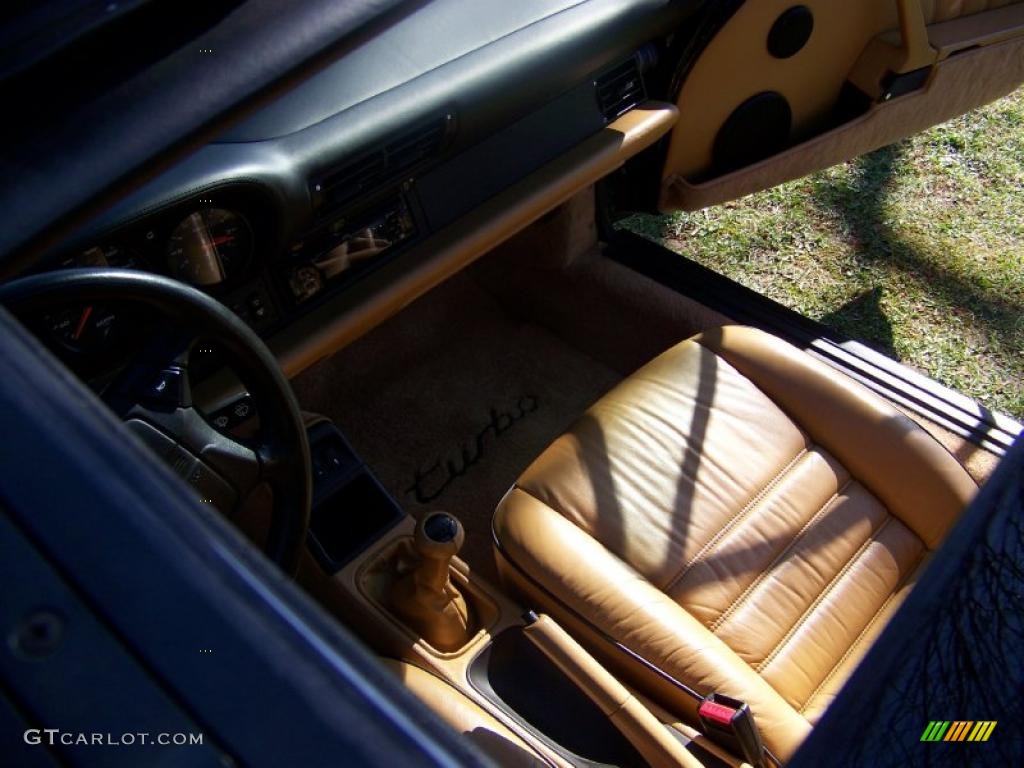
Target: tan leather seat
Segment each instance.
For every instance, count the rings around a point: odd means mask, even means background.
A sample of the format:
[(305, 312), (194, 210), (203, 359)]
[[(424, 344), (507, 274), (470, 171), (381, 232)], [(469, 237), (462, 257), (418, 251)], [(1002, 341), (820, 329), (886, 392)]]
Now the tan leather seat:
[(667, 351), (605, 396), (533, 463), (501, 502), (493, 523), (501, 575), (537, 606), (554, 615), (649, 695), (679, 715), (693, 717), (693, 701), (640, 664), (628, 663), (599, 638), (603, 633), (702, 694), (718, 691), (750, 704), (768, 748), (783, 760), (792, 755), (908, 592), (921, 569), (977, 489), (963, 468), (927, 433), (863, 387), (772, 336), (749, 328), (729, 327), (702, 334)]

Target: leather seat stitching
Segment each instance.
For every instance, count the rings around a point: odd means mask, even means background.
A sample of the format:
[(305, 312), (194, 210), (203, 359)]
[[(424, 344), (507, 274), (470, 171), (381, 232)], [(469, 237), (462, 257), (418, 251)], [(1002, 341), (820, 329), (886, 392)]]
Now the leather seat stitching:
[(762, 572), (726, 609), (709, 627), (713, 633), (717, 632), (739, 606), (771, 573), (774, 568), (784, 560), (787, 555), (802, 539), (811, 526), (829, 509), (852, 482), (852, 478), (848, 478), (843, 484), (798, 531), (790, 542)]
[(875, 613), (847, 650), (831, 669), (829, 673), (819, 686), (814, 690), (798, 711), (802, 714), (821, 690), (834, 676), (846, 660), (857, 647), (867, 633), (875, 623), (884, 610), (906, 584), (912, 575), (917, 571), (924, 559), (927, 550), (923, 548), (914, 565), (906, 573), (883, 604)]
[(842, 655), (835, 663), (822, 681), (811, 693), (798, 711), (803, 714), (812, 701), (818, 694), (832, 679), (844, 663), (857, 647), (866, 634), (874, 625), (885, 609), (892, 601), (898, 592), (898, 588), (892, 592), (873, 615), (868, 623)]
[(704, 558), (706, 554), (753, 512), (774, 488), (778, 486), (784, 478), (804, 456), (808, 454), (809, 448), (805, 446), (781, 469), (775, 475), (768, 483), (715, 534), (665, 586), (662, 591), (667, 592), (673, 589), (692, 568)]
[(814, 612), (817, 607), (824, 601), (835, 587), (850, 570), (893, 519), (892, 515), (888, 515), (879, 527), (870, 534), (850, 559), (808, 607), (795, 623), (764, 660), (754, 668), (760, 673), (769, 666)]

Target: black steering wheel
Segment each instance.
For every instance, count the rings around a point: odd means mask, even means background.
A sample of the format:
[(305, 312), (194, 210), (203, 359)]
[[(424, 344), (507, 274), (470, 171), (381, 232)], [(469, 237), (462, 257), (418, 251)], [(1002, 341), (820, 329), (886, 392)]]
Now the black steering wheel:
[[(118, 269), (70, 269), (34, 275), (0, 286), (0, 303), (19, 316), (65, 307), (70, 303), (133, 302), (156, 311), (167, 324), (167, 330), (154, 333), (103, 394), (103, 398), (131, 432), (196, 489), (200, 498), (229, 516), (257, 486), (267, 483), (273, 491), (272, 515), (264, 552), (288, 574), (296, 573), (309, 525), (312, 490), (309, 447), (305, 427), (292, 390), (273, 355), (259, 337), (227, 307), (200, 291), (175, 280), (150, 273)], [(228, 367), (239, 377), (251, 395), (260, 419), (260, 428), (252, 448), (215, 430), (192, 404), (188, 367), (190, 354), (199, 337), (216, 345)]]

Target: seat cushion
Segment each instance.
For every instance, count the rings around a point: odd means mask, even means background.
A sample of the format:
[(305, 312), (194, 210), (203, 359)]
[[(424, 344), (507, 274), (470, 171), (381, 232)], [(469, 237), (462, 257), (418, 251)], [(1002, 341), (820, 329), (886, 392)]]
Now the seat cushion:
[[(501, 571), (534, 601), (601, 647), (600, 634), (620, 642), (658, 668), (703, 693), (717, 691), (749, 702), (769, 747), (781, 757), (792, 754), (906, 594), (922, 565), (977, 490), (964, 469), (924, 431), (867, 390), (772, 336), (749, 328), (731, 327), (713, 331), (670, 349), (605, 396), (531, 465), (499, 506), (494, 523)], [(626, 665), (625, 673), (675, 711), (692, 710), (693, 703), (640, 666)]]

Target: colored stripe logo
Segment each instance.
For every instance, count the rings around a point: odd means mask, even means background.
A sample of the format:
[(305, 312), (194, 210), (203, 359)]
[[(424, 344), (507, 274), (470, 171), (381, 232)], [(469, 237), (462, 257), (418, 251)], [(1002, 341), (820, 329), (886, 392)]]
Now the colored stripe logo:
[(988, 740), (997, 724), (997, 721), (930, 721), (919, 741), (935, 742), (939, 741), (974, 742), (983, 742)]

